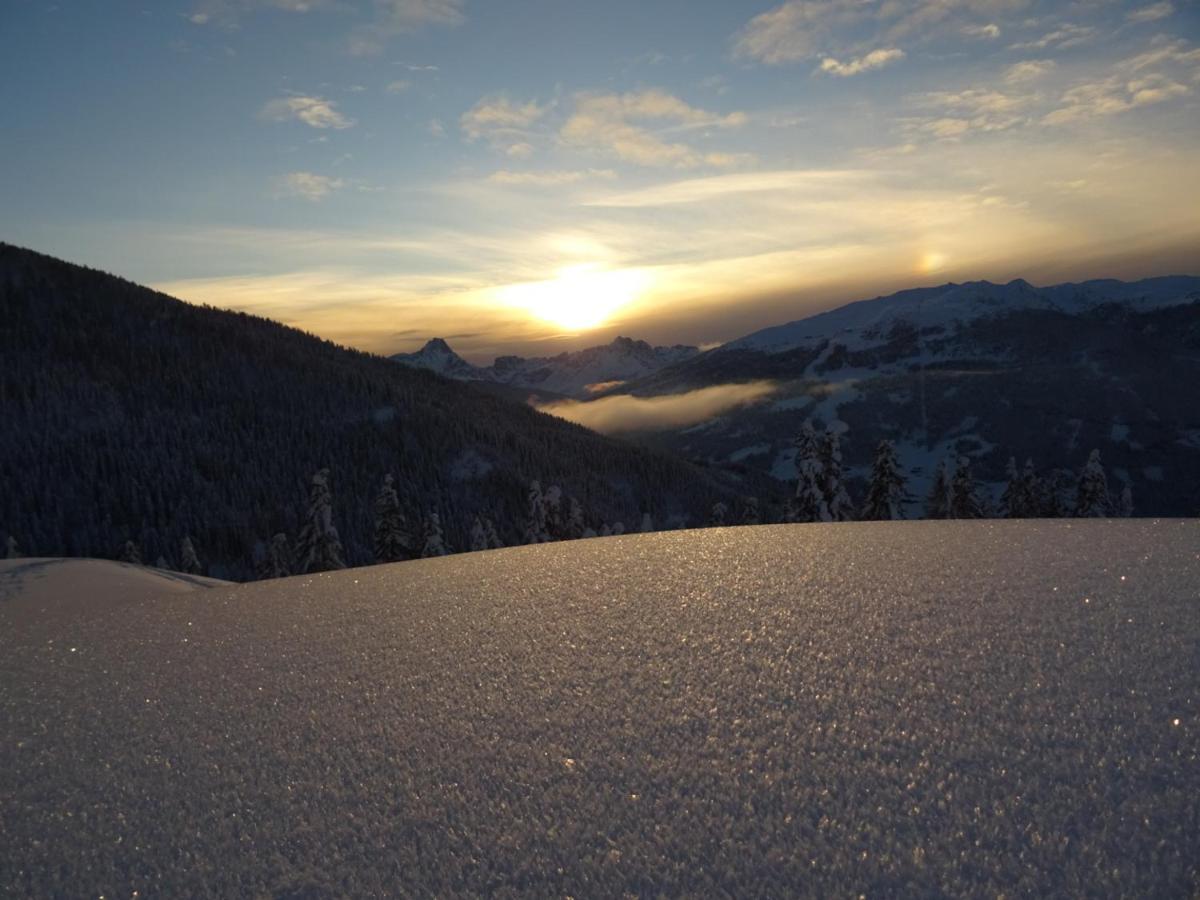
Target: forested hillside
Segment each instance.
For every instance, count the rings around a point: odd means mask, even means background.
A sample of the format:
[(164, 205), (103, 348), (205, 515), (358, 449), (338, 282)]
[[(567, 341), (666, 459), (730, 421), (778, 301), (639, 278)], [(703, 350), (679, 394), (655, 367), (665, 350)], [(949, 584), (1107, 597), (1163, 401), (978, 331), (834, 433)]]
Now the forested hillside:
[(0, 435), (0, 536), (12, 534), (25, 554), (114, 557), (131, 541), (145, 561), (179, 565), (183, 538), (191, 536), (205, 573), (238, 580), (254, 576), (254, 560), (279, 532), (295, 538), (305, 522), (312, 473), (328, 467), (332, 515), (349, 565), (373, 562), (374, 503), (387, 473), (393, 473), (405, 526), (416, 542), (432, 512), (439, 515), (449, 550), (467, 549), (476, 516), (494, 522), (500, 542), (519, 543), (526, 537), (530, 484), (560, 485), (564, 502), (576, 497), (586, 528), (622, 522), (632, 531), (648, 512), (657, 525), (705, 520), (714, 502), (736, 503), (756, 489), (735, 473), (693, 467), (667, 454), (624, 444), (465, 385), (339, 346), (259, 317), (190, 305), (119, 278), (0, 243), (0, 401), (5, 425)]

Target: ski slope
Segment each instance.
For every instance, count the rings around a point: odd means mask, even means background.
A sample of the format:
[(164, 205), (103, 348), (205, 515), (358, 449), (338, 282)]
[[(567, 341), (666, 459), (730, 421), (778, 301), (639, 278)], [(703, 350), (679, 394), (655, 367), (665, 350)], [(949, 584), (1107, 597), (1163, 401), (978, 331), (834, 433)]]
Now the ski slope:
[(1200, 876), (1200, 520), (780, 525), (652, 534), (519, 548), (255, 584), (104, 602), (0, 600), (0, 895), (280, 897), (519, 895), (874, 896), (1196, 896)]

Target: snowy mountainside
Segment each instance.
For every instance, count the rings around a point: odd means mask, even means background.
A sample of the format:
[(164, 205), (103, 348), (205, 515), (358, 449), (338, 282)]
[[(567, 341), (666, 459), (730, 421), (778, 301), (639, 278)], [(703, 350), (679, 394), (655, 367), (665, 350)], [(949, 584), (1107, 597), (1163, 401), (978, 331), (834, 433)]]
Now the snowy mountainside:
[(660, 521), (703, 521), (714, 503), (760, 492), (751, 475), (685, 463), (672, 455), (605, 437), (462, 383), (349, 349), (256, 316), (187, 304), (120, 278), (0, 242), (0, 406), (5, 414), (0, 436), (0, 542), (12, 534), (24, 552), (47, 556), (114, 557), (132, 540), (144, 560), (179, 561), (183, 539), (190, 536), (206, 574), (247, 581), (276, 534), (295, 542), (308, 514), (312, 474), (329, 468), (332, 517), (349, 565), (372, 562), (375, 506), (385, 475), (392, 473), (408, 535), (417, 545), (435, 512), (451, 550), (467, 549), (475, 516), (491, 520), (504, 544), (523, 540), (531, 482), (555, 485), (582, 504), (587, 527), (638, 522), (647, 509)]
[(724, 528), (531, 546), (121, 603), (53, 605), (38, 613), (0, 600), (0, 798), (0, 895), (158, 894), (205, 897), (460, 896), (1001, 896), (1190, 897), (1200, 891), (1196, 842), (1200, 811), (1199, 521), (939, 522)]
[(588, 397), (600, 386), (641, 378), (698, 355), (700, 350), (691, 346), (652, 346), (646, 342), (625, 337), (618, 337), (608, 344), (546, 357), (501, 356), (488, 367), (473, 366), (459, 356), (440, 338), (432, 339), (418, 352), (395, 355), (391, 358), (406, 365), (429, 369), (445, 376), (462, 380), (476, 380), (574, 397)]
[(1200, 510), (1200, 412), (1195, 385), (1200, 384), (1200, 278), (1172, 277), (1129, 283), (1102, 280), (1037, 289), (1022, 281), (997, 286), (981, 282), (915, 290), (859, 303), (743, 338), (618, 389), (646, 398), (720, 384), (772, 380), (778, 387), (770, 402), (737, 408), (700, 426), (642, 436), (644, 440), (693, 458), (737, 463), (786, 481), (794, 477), (792, 440), (805, 419), (841, 430), (847, 465), (859, 497), (875, 448), (882, 438), (896, 442), (901, 464), (912, 476), (909, 515), (918, 515), (937, 462), (966, 455), (978, 475), (998, 497), (1008, 457), (1031, 458), (1043, 474), (1073, 478), (1093, 447), (1100, 449), (1115, 493), (1130, 485), (1137, 515), (1188, 515)]
[(721, 349), (748, 349), (770, 354), (811, 347), (823, 341), (835, 342), (853, 351), (882, 344), (894, 330), (942, 330), (983, 318), (1032, 310), (1053, 311), (1077, 316), (1104, 304), (1115, 303), (1140, 311), (1200, 301), (1200, 278), (1173, 276), (1126, 283), (1114, 280), (1100, 280), (1038, 288), (1021, 278), (1003, 285), (980, 281), (907, 290), (887, 296), (857, 302), (790, 323), (761, 330), (723, 345)]

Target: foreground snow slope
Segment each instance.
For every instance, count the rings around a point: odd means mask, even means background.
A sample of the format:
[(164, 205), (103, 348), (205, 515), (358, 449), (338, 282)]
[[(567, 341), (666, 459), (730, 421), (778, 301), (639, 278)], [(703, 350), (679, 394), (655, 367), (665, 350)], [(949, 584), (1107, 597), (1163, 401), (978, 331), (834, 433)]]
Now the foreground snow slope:
[(783, 526), (666, 533), (520, 548), (123, 603), (46, 607), (0, 601), (0, 895), (317, 897), (416, 894), (728, 895), (1193, 896), (1200, 890), (1200, 521), (1124, 521)]

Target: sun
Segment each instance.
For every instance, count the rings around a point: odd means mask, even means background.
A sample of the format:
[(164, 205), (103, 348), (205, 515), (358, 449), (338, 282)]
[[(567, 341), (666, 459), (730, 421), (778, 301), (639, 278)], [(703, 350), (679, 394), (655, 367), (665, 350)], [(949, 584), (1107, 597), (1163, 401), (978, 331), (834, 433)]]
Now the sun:
[(499, 293), (505, 302), (522, 309), (538, 319), (569, 332), (587, 331), (605, 324), (617, 311), (638, 299), (649, 284), (649, 277), (644, 271), (635, 269), (610, 270), (592, 262), (563, 268), (552, 279), (513, 285), (501, 289)]

